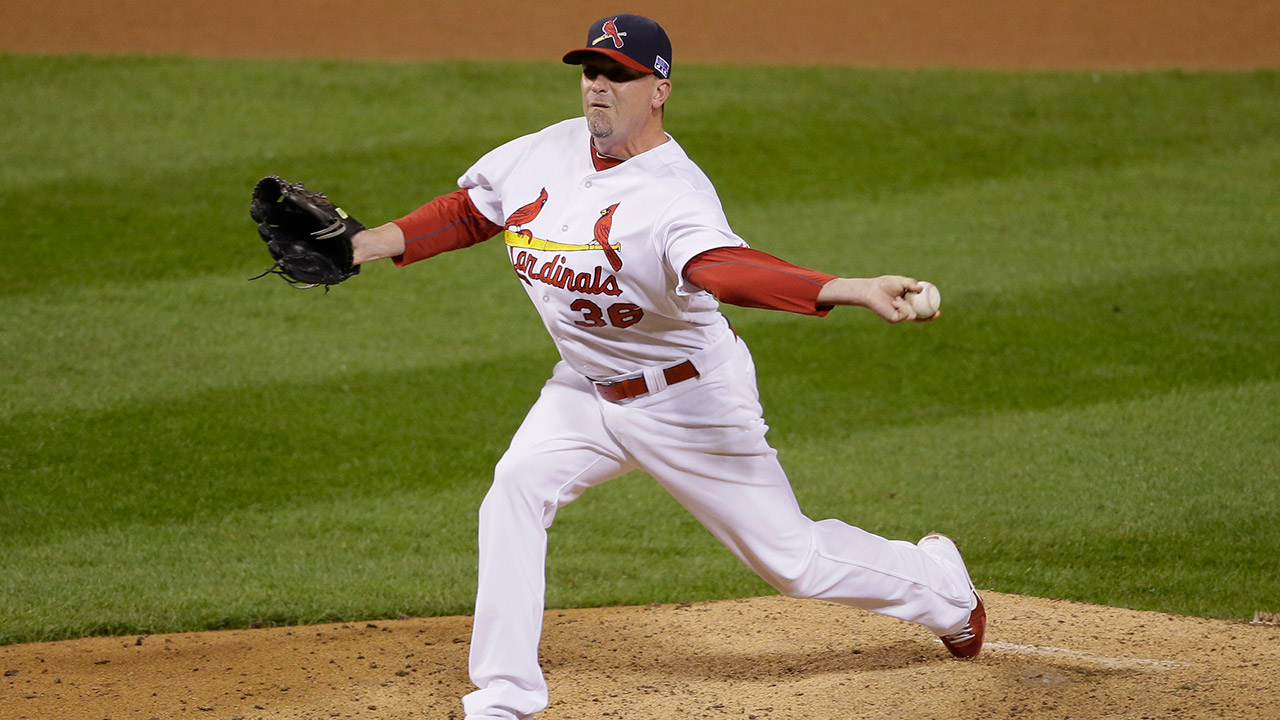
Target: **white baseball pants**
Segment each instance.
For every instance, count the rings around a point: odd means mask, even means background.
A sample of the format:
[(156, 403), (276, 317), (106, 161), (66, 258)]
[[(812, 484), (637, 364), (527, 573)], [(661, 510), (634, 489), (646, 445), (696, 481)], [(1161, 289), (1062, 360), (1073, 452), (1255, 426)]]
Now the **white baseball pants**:
[(512, 720), (529, 718), (547, 707), (549, 693), (537, 661), (543, 619), (547, 533), (557, 511), (593, 486), (637, 468), (647, 472), (741, 560), (786, 596), (825, 599), (917, 623), (941, 636), (964, 626), (976, 602), (965, 578), (908, 542), (887, 540), (836, 520), (812, 521), (801, 512), (787, 478), (766, 439), (752, 359), (744, 343), (729, 335), (718, 357), (705, 368), (694, 358), (701, 376), (617, 405), (600, 399), (589, 381), (560, 362), (496, 468), (494, 482), (480, 508), (478, 589), (470, 654), (470, 677), (478, 689), (463, 699), (467, 720)]

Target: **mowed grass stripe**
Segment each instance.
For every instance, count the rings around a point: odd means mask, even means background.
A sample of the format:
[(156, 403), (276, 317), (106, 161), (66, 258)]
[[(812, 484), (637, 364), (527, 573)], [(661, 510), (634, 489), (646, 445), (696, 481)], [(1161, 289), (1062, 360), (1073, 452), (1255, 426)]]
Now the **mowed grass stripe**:
[[(4, 131), (3, 211), (13, 219), (15, 266), (0, 269), (0, 293), (31, 289), (46, 283), (133, 280), (209, 271), (236, 261), (236, 245), (220, 241), (243, 234), (244, 197), (256, 176), (274, 171), (311, 181), (371, 219), (399, 215), (444, 188), (485, 148), (576, 111), (570, 69), (539, 65), (268, 63), (151, 59), (8, 59), (0, 61), (14, 70), (0, 87), (14, 120)], [(899, 73), (831, 69), (693, 68), (685, 95), (670, 113), (672, 130), (715, 180), (730, 209), (789, 200), (875, 197), (1038, 173), (1048, 168), (1116, 168), (1130, 163), (1250, 148), (1280, 135), (1280, 121), (1268, 109), (1277, 89), (1277, 74), (1007, 75), (957, 72)], [(67, 229), (55, 248), (46, 244), (51, 216)]]
[[(1095, 283), (1099, 278), (1153, 275), (1205, 267), (1226, 268), (1248, 263), (1263, 265), (1280, 260), (1280, 205), (1272, 201), (1280, 192), (1280, 138), (1237, 149), (1163, 157), (1106, 169), (1046, 166), (1035, 172), (1001, 179), (979, 179), (895, 194), (889, 198), (850, 196), (835, 200), (808, 200), (729, 205), (727, 211), (755, 246), (775, 249), (814, 265), (837, 266), (833, 271), (869, 273), (900, 267), (938, 282), (942, 289), (1011, 290)], [(1258, 301), (1267, 305), (1275, 299), (1259, 295)]]
[[(974, 294), (1014, 293), (1047, 285), (1043, 298), (1026, 292), (1016, 300), (1019, 313), (1045, 306), (1063, 286), (1096, 284), (1117, 277), (1112, 306), (1142, 318), (1161, 306), (1161, 319), (1179, 324), (1184, 314), (1216, 323), (1240, 323), (1243, 334), (1267, 339), (1280, 297), (1265, 291), (1280, 257), (1280, 210), (1268, 200), (1280, 195), (1280, 142), (1249, 153), (1231, 152), (1213, 159), (1148, 163), (1107, 174), (1069, 169), (1028, 182), (980, 182), (880, 203), (859, 200), (737, 208), (742, 233), (755, 245), (811, 265), (854, 275), (899, 270), (930, 279), (944, 288), (948, 322), (974, 310), (954, 303)], [(305, 367), (310, 376), (395, 367), (419, 367), (483, 357), (490, 349), (519, 347), (536, 354), (548, 347), (496, 242), (402, 271), (379, 265), (329, 296), (290, 292), (276, 284), (242, 282), (265, 263), (248, 220), (238, 217), (240, 242), (224, 241), (216, 250), (236, 257), (204, 278), (73, 286), (15, 297), (0, 322), (0, 347), (13, 362), (11, 374), (1, 377), (0, 415), (67, 408), (103, 408), (130, 398), (169, 397), (268, 378), (287, 381), (292, 367)], [(1184, 284), (1175, 274), (1188, 267), (1242, 273), (1248, 289), (1229, 296)], [(797, 318), (725, 308), (745, 331), (754, 323), (793, 325)], [(844, 318), (839, 313), (819, 326), (825, 331)], [(311, 362), (299, 365), (295, 354), (305, 347)], [(1216, 297), (1224, 299), (1211, 308), (1198, 307)], [(848, 218), (832, 226), (829, 217)]]
[[(275, 492), (290, 485), (259, 478), (324, 476), (329, 468), (347, 467), (330, 481), (382, 488), (387, 469), (349, 463), (352, 454), (403, 467), (401, 482), (416, 483), (478, 443), (488, 450), (469, 467), (470, 475), (484, 477), (554, 360), (549, 346), (525, 353), (467, 352), (445, 362), (438, 356), (405, 368), (356, 368), (344, 364), (342, 347), (360, 348), (365, 339), (339, 337), (328, 367), (314, 371), (317, 353), (296, 353), (308, 340), (282, 346), (296, 356), (287, 364), (272, 364), (273, 382), (263, 383), (251, 364), (242, 365), (234, 383), (184, 398), (174, 388), (149, 398), (139, 391), (123, 407), (102, 412), (21, 414), (0, 424), (7, 443), (0, 456), (9, 475), (11, 511), (0, 522), (10, 536), (30, 533), (25, 523), (44, 516), (65, 526), (81, 516), (88, 525), (153, 514), (161, 518), (199, 512), (207, 501), (232, 507), (243, 502), (280, 501)], [(1236, 297), (1215, 290), (1254, 270), (1256, 293), (1280, 295), (1280, 265), (1153, 278), (1133, 288), (1118, 280), (1088, 288), (1068, 288), (1055, 293), (960, 295), (947, 318), (929, 326), (890, 327), (861, 316), (828, 322), (804, 319), (743, 329), (758, 357), (768, 418), (781, 433), (839, 443), (853, 429), (911, 425), (951, 416), (976, 417), (996, 410), (1062, 408), (1166, 393), (1184, 388), (1246, 383), (1280, 376), (1280, 355), (1271, 352), (1280, 321), (1274, 314), (1260, 319), (1235, 312)], [(181, 342), (178, 351), (198, 364), (206, 354)], [(163, 368), (148, 366), (129, 382), (140, 383)], [(1147, 283), (1177, 292), (1150, 294)], [(55, 508), (74, 496), (76, 510)], [(252, 347), (241, 360), (252, 363)]]
[[(755, 193), (757, 197), (841, 196), (852, 181), (855, 190), (897, 189), (970, 177), (996, 177), (1060, 164), (1105, 168), (1202, 147), (1236, 148), (1275, 136), (1274, 97), (1280, 82), (1278, 73), (1200, 73), (1010, 74), (955, 71), (902, 72), (828, 68), (731, 68), (692, 65), (684, 72), (668, 115), (686, 145), (708, 149), (703, 165), (716, 169), (769, 168), (769, 173), (736, 175), (719, 182), (722, 194)], [(573, 69), (552, 63), (361, 63), (225, 61), (159, 58), (32, 58), (0, 55), (0, 96), (10, 100), (0, 138), (24, 141), (5, 145), (8, 162), (0, 171), (5, 187), (22, 188), (98, 176), (109, 182), (134, 181), (137, 172), (161, 173), (222, 165), (230, 160), (252, 163), (311, 160), (316, 168), (349, 157), (375, 163), (388, 152), (477, 142), (482, 148), (579, 110)], [(823, 139), (821, 147), (793, 144)], [(64, 155), (63, 165), (47, 162)]]
[(1210, 616), (1248, 617), (1250, 604), (1266, 604), (1280, 589), (1280, 559), (1268, 550), (1280, 544), (1280, 445), (1280, 416), (1270, 410), (1280, 399), (1280, 381), (1268, 380), (1209, 388), (1175, 389), (1147, 399), (1104, 401), (1082, 407), (995, 413), (982, 418), (959, 417), (902, 428), (861, 428), (850, 432), (844, 444), (800, 436), (783, 448), (802, 502), (813, 514), (850, 516), (889, 535), (911, 537), (945, 524), (961, 539), (978, 584), (1046, 597), (1070, 597), (1098, 603)]
[[(1265, 443), (1280, 427), (1270, 408), (1280, 399), (1280, 383), (1272, 380), (1064, 410), (1016, 411), (891, 427), (852, 428), (840, 444), (790, 437), (781, 449), (803, 505), (813, 517), (838, 516), (892, 536), (913, 537), (943, 523), (964, 542), (980, 587), (1201, 615), (1246, 617), (1260, 598), (1274, 597), (1280, 562), (1258, 551), (1280, 542), (1277, 489), (1266, 472), (1240, 473), (1244, 464), (1276, 471), (1280, 450)], [(121, 515), (110, 525), (52, 530), (39, 542), (6, 546), (7, 573), (0, 577), (0, 613), (6, 620), (0, 642), (214, 627), (467, 612), (473, 591), (474, 515), (455, 511), (479, 503), (484, 479), (442, 483), (430, 467), (421, 477), (407, 473), (374, 489), (366, 483), (326, 484), (307, 472), (283, 481), (282, 496), (250, 504), (225, 503), (206, 495), (201, 513), (149, 519)], [(725, 551), (649, 479), (633, 475), (595, 489), (561, 512), (553, 530), (548, 593), (552, 607), (705, 599), (769, 592), (764, 585)]]
[[(866, 397), (871, 415), (883, 406), (887, 383), (911, 397), (933, 396), (966, 413), (1015, 404), (1035, 406), (1089, 402), (1105, 397), (1156, 392), (1183, 384), (1212, 384), (1276, 376), (1280, 361), (1276, 348), (1277, 314), (1247, 310), (1246, 299), (1260, 309), (1280, 290), (1280, 263), (1172, 274), (1119, 277), (1080, 287), (987, 292), (955, 282), (948, 284), (943, 320), (927, 326), (888, 327), (857, 314), (781, 322), (762, 313), (730, 313), (757, 355), (767, 392), (775, 384), (800, 393), (808, 383), (822, 381), (838, 406), (843, 397)], [(310, 307), (285, 302), (278, 308), (218, 305), (218, 295), (200, 291), (191, 304), (162, 305), (163, 297), (144, 294), (105, 314), (100, 305), (83, 309), (83, 323), (59, 323), (67, 317), (32, 307), (20, 316), (32, 322), (8, 337), (32, 339), (8, 356), (21, 362), (7, 380), (4, 420), (20, 426), (40, 419), (91, 417), (158, 404), (181, 403), (190, 395), (200, 407), (211, 394), (223, 405), (241, 397), (285, 396), (301, 409), (323, 409), (331, 400), (317, 387), (341, 387), (367, 373), (381, 373), (390, 384), (434, 374), (478, 377), (467, 368), (490, 362), (494, 375), (540, 380), (555, 360), (554, 350), (520, 297), (506, 305), (458, 316), (424, 308), (431, 300), (419, 299), (402, 311), (380, 302), (346, 302), (313, 295)], [(382, 310), (389, 319), (354, 332), (364, 318)], [(1248, 290), (1223, 293), (1222, 288), (1245, 282)], [(247, 292), (219, 282), (228, 293)]]
[(291, 290), (273, 277), (249, 283), (250, 272), (258, 273), (271, 261), (249, 227), (243, 242), (252, 258), (236, 269), (223, 269), (219, 275), (41, 292), (9, 303), (10, 313), (0, 319), (0, 346), (14, 362), (12, 375), (0, 376), (0, 418), (32, 413), (97, 412), (216, 391), (251, 391), (262, 383), (331, 382), (351, 373), (370, 371), (415, 371), (486, 360), (508, 352), (528, 353), (527, 363), (546, 365), (554, 352), (497, 244), (447, 256), (405, 272), (380, 264), (366, 269), (356, 280), (330, 292)]

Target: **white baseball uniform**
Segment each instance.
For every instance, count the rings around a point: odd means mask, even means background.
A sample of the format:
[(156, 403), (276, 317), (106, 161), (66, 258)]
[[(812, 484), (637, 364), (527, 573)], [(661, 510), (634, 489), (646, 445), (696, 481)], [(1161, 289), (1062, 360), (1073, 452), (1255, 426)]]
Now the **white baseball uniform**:
[[(477, 210), (502, 231), (512, 265), (563, 357), (496, 468), (494, 481), (480, 509), (478, 587), (469, 674), (478, 689), (463, 700), (468, 720), (528, 718), (547, 707), (548, 693), (537, 659), (543, 615), (546, 533), (559, 509), (593, 486), (637, 468), (648, 473), (751, 569), (787, 596), (825, 599), (915, 622), (942, 636), (965, 626), (976, 600), (966, 578), (908, 542), (887, 540), (836, 520), (812, 521), (802, 513), (766, 436), (751, 354), (720, 313), (716, 299), (684, 279), (684, 266), (701, 252), (746, 244), (730, 229), (711, 183), (673, 139), (606, 170), (596, 169), (585, 119), (578, 117), (513, 141), (488, 153), (458, 180)], [(602, 398), (620, 386), (634, 391), (640, 376), (646, 393), (630, 398)], [(693, 376), (667, 370), (692, 366)]]

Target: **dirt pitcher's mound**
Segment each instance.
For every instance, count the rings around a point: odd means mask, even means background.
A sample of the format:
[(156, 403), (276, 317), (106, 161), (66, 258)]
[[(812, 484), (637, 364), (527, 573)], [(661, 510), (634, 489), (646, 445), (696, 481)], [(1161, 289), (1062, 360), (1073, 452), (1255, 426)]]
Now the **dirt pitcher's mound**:
[[(856, 718), (1280, 718), (1280, 690), (1275, 681), (1280, 662), (1280, 627), (1173, 616), (986, 592), (992, 623), (983, 654), (974, 661), (952, 660), (935, 638), (912, 625), (827, 603), (772, 597), (711, 603), (547, 612), (542, 659), (553, 696), (546, 720), (737, 718), (763, 720), (850, 720)], [(465, 672), (470, 619), (453, 617), (304, 627), (96, 639), (0, 647), (0, 719), (15, 720), (345, 718), (400, 720), (461, 718), (460, 696), (470, 689)]]

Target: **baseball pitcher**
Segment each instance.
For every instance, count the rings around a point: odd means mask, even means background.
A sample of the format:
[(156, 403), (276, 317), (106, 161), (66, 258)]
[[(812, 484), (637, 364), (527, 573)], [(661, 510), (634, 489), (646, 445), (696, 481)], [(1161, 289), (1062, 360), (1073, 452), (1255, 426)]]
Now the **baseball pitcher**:
[(933, 533), (917, 543), (884, 539), (838, 520), (813, 521), (802, 512), (766, 435), (751, 354), (718, 309), (719, 302), (822, 316), (841, 305), (866, 307), (890, 323), (920, 319), (905, 296), (922, 288), (909, 277), (844, 278), (806, 269), (750, 248), (729, 226), (712, 183), (663, 127), (663, 109), (672, 92), (672, 49), (665, 31), (650, 18), (617, 14), (591, 24), (584, 45), (565, 54), (562, 62), (581, 66), (582, 114), (492, 149), (459, 177), (459, 190), (435, 198), (402, 219), (351, 234), (351, 259), (340, 262), (347, 277), (363, 263), (388, 257), (400, 267), (500, 236), (516, 279), (527, 292), (561, 358), (495, 470), (493, 482), (480, 508), (478, 586), (469, 668), (476, 690), (463, 699), (467, 720), (528, 719), (548, 706), (548, 690), (537, 661), (543, 614), (546, 534), (558, 511), (589, 488), (637, 468), (649, 474), (747, 566), (787, 596), (828, 600), (917, 623), (933, 633), (958, 657), (973, 657), (981, 649), (986, 613), (953, 541)]

